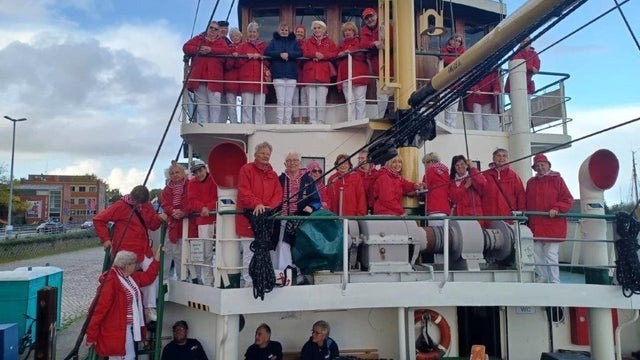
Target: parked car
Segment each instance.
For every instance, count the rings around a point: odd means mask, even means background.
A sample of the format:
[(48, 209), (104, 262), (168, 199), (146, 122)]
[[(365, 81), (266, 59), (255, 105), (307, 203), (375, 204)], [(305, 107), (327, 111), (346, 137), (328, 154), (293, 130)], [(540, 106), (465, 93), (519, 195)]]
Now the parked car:
[(36, 231), (38, 233), (61, 233), (65, 231), (64, 226), (63, 224), (59, 222), (47, 221), (37, 226)]
[(92, 220), (88, 220), (84, 222), (80, 225), (81, 230), (82, 229), (93, 229), (94, 225)]

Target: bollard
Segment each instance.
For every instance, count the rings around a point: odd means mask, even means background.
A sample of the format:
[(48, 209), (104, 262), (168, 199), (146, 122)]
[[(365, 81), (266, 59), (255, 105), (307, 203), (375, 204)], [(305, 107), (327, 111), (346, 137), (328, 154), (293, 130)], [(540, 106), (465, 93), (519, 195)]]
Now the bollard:
[(37, 360), (55, 360), (55, 349), (56, 331), (57, 293), (58, 289), (55, 287), (45, 286), (37, 292), (36, 328), (35, 356), (33, 357)]

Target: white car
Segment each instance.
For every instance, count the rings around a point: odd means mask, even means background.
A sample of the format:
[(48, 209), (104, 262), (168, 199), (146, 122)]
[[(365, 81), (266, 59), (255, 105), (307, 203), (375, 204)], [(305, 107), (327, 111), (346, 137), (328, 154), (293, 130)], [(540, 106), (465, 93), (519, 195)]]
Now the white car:
[(81, 230), (82, 229), (91, 229), (95, 226), (94, 225), (92, 220), (88, 220), (84, 222), (80, 225)]

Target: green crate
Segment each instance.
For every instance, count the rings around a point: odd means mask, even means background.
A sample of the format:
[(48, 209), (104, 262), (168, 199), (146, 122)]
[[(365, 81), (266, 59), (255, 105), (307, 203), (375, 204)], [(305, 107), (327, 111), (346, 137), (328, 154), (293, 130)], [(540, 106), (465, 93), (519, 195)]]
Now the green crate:
[[(62, 288), (62, 269), (55, 267), (45, 266), (47, 267), (24, 267), (18, 268), (12, 271), (0, 271), (0, 309), (0, 323), (14, 323), (18, 324), (18, 335), (20, 339), (23, 336), (31, 322), (24, 314), (36, 319), (37, 305), (37, 292), (45, 286), (52, 286), (58, 288), (57, 295), (57, 303), (56, 315), (57, 327), (60, 327), (61, 302)], [(32, 327), (32, 336), (35, 341), (35, 323)]]

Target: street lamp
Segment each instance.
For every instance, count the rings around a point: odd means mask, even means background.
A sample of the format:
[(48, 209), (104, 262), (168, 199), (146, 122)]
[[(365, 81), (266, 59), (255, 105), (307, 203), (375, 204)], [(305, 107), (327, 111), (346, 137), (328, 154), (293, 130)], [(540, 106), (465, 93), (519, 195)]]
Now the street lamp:
[(24, 118), (15, 119), (5, 115), (4, 118), (8, 120), (13, 122), (12, 145), (11, 154), (10, 177), (10, 189), (8, 201), (8, 214), (6, 230), (6, 236), (12, 235), (13, 230), (12, 221), (12, 212), (13, 190), (13, 175), (14, 163), (15, 141), (15, 136), (16, 122), (25, 121), (28, 119)]

